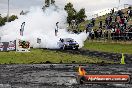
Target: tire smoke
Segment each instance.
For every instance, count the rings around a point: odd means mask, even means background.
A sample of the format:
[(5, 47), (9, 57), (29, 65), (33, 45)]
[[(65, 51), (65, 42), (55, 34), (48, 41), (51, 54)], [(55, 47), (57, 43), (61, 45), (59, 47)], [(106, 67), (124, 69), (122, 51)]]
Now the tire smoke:
[[(31, 47), (36, 48), (42, 48), (57, 49), (59, 48), (57, 44), (60, 38), (72, 38), (79, 43), (79, 48), (83, 47), (83, 44), (86, 39), (87, 39), (88, 36), (89, 35), (84, 32), (80, 33), (81, 34), (76, 34), (70, 33), (67, 31), (67, 27), (66, 20), (67, 14), (64, 10), (58, 9), (57, 9), (53, 6), (52, 6), (43, 11), (41, 8), (37, 7), (32, 7), (27, 15), (19, 16), (18, 19), (12, 22), (8, 23), (6, 23), (6, 25), (0, 28), (1, 33), (0, 31), (1, 41), (3, 42), (12, 41), (18, 39), (23, 39), (30, 42), (31, 43)], [(24, 33), (23, 31), (23, 36), (20, 36), (20, 31), (21, 25), (24, 21), (25, 22)], [(55, 36), (56, 21), (57, 22), (59, 22), (59, 28), (57, 36)], [(37, 42), (37, 38), (40, 38), (41, 40), (41, 44), (38, 44)]]

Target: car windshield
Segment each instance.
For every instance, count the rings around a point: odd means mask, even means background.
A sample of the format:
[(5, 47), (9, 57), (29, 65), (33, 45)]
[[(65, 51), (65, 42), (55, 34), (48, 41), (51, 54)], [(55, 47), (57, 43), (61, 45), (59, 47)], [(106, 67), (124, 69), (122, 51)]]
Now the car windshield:
[(63, 41), (68, 42), (74, 42), (74, 40), (72, 39), (66, 39)]

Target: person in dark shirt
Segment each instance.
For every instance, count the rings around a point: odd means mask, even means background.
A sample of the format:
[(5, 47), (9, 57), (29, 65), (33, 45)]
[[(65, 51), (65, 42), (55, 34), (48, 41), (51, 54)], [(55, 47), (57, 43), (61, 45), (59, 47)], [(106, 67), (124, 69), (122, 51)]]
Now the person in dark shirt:
[(98, 38), (98, 33), (96, 28), (94, 31), (94, 33), (96, 38)]
[(117, 12), (118, 16), (122, 17), (124, 13), (120, 10)]
[(102, 27), (103, 24), (101, 20), (99, 23), (99, 28), (103, 28)]
[(109, 26), (112, 22), (112, 16), (110, 16), (109, 19)]
[(92, 24), (92, 26), (95, 26), (95, 19), (93, 17), (91, 22)]

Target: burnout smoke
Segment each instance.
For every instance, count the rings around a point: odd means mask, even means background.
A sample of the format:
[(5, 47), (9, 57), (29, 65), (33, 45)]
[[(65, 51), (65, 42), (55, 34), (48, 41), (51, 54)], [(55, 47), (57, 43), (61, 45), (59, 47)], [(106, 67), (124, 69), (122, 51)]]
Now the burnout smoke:
[[(80, 49), (83, 45), (83, 43), (86, 39), (88, 35), (84, 32), (83, 32), (79, 34), (72, 34), (68, 32), (67, 33), (66, 24), (66, 20), (67, 14), (64, 10), (58, 9), (56, 9), (52, 6), (43, 11), (40, 7), (31, 8), (29, 13), (28, 14), (23, 16), (19, 16), (19, 19), (16, 20), (12, 22), (8, 23), (6, 23), (6, 25), (0, 28), (1, 34), (0, 32), (1, 40), (1, 41), (5, 42), (6, 41), (12, 41), (18, 39), (24, 39), (28, 41), (30, 41), (32, 47), (37, 48), (46, 48), (55, 49), (59, 48), (57, 44), (60, 38), (72, 38), (79, 43), (80, 47), (79, 47)], [(24, 33), (23, 32), (23, 37), (20, 36), (20, 31), (21, 25), (24, 21), (25, 22)], [(55, 36), (56, 21), (57, 22), (59, 22), (59, 25), (58, 36)], [(41, 44), (37, 44), (37, 38), (40, 38), (41, 40)]]

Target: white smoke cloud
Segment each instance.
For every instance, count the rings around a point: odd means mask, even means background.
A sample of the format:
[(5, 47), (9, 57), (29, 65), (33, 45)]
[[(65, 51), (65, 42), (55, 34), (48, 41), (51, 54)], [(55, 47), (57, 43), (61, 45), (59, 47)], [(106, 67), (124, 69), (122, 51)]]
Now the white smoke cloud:
[[(71, 34), (67, 32), (66, 27), (66, 19), (67, 15), (65, 11), (60, 9), (55, 10), (55, 8), (53, 7), (48, 8), (44, 13), (41, 8), (37, 7), (34, 7), (30, 9), (30, 13), (24, 16), (19, 16), (19, 19), (16, 20), (10, 23), (6, 23), (6, 25), (0, 28), (0, 36), (2, 37), (2, 41), (10, 41), (18, 39), (16, 38), (24, 39), (30, 41), (32, 47), (39, 48), (48, 48), (53, 49), (58, 48), (57, 42), (58, 42), (60, 38), (72, 38), (79, 43), (81, 49), (82, 45), (83, 47), (83, 43), (86, 39), (87, 38), (87, 34), (82, 32), (81, 34)], [(58, 36), (55, 36), (55, 32), (56, 22), (59, 22), (59, 26), (63, 27), (63, 29), (59, 29)], [(25, 23), (24, 35), (22, 38), (20, 35), (20, 31), (21, 25), (24, 21)], [(41, 43), (40, 45), (38, 44), (37, 43), (37, 38), (40, 38), (42, 42)]]

